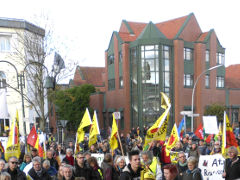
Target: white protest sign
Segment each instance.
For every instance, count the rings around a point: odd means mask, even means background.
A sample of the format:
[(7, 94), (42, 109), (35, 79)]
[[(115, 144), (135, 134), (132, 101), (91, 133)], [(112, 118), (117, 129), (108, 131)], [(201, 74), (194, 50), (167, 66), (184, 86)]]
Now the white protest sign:
[(206, 135), (207, 134), (218, 134), (218, 130), (219, 132), (217, 124), (217, 120), (216, 116), (203, 116), (203, 123)]
[[(104, 158), (104, 154), (100, 154), (94, 153), (92, 154), (91, 155), (91, 156), (96, 158), (99, 166), (101, 166), (101, 162), (102, 163)], [(123, 156), (125, 157), (126, 165), (129, 163), (129, 160), (127, 156)]]
[(201, 170), (201, 173), (203, 177), (203, 180), (224, 180), (224, 178), (222, 178), (223, 171), (224, 167), (224, 163), (225, 159), (223, 158), (221, 154), (217, 154), (213, 155), (201, 155), (199, 159), (199, 163), (198, 166)]
[(0, 140), (4, 148), (4, 150), (6, 150), (8, 139), (8, 137), (0, 137)]

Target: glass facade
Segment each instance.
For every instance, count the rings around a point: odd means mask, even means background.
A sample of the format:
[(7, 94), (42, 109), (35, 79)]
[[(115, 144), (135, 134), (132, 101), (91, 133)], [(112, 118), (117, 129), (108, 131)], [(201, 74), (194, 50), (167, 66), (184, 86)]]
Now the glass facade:
[(160, 93), (163, 90), (168, 96), (170, 91), (170, 56), (170, 47), (163, 45), (143, 45), (138, 47), (132, 48), (130, 52), (131, 64), (131, 91), (132, 103), (131, 101), (132, 109), (132, 116), (133, 122), (132, 126), (139, 126), (139, 118), (141, 118), (142, 125), (150, 125), (161, 115), (160, 100), (161, 102)]

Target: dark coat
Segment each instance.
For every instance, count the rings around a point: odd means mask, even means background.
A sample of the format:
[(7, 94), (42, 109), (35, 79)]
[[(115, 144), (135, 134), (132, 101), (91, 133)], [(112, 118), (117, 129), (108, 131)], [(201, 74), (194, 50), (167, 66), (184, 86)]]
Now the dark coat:
[(12, 171), (11, 171), (9, 167), (8, 169), (7, 167), (6, 172), (10, 174), (11, 178), (11, 180), (27, 180), (25, 173), (21, 171), (17, 168), (16, 170)]
[(181, 166), (178, 161), (177, 165), (178, 173), (178, 179), (181, 180), (182, 180), (183, 175), (184, 173), (188, 168), (187, 163)]
[(199, 168), (195, 168), (195, 169), (191, 171), (189, 170), (185, 171), (185, 173), (183, 175), (182, 180), (202, 180), (203, 179), (201, 174), (201, 170)]
[(234, 180), (238, 178), (240, 178), (240, 157), (238, 157), (238, 160), (234, 163), (232, 165), (232, 163), (231, 159), (227, 158), (229, 159), (226, 159), (225, 164), (226, 180)]
[(140, 168), (136, 171), (138, 172), (134, 172), (132, 169), (130, 164), (128, 164), (123, 170), (123, 171), (120, 176), (120, 180), (133, 180), (134, 178), (138, 178), (140, 179), (141, 174), (140, 174), (142, 169), (139, 167)]
[(99, 167), (94, 168), (90, 167), (91, 172), (92, 172), (91, 176), (91, 180), (103, 180), (103, 170)]
[(28, 173), (28, 174), (32, 179), (37, 180), (51, 180), (51, 177), (50, 176), (45, 169), (42, 169), (42, 171), (40, 175), (41, 176), (38, 176), (34, 169), (35, 168), (31, 168)]
[(109, 164), (105, 162), (102, 162), (101, 166), (103, 170), (103, 174), (104, 180), (118, 180), (119, 178), (119, 176), (117, 172), (114, 167)]
[(88, 179), (90, 180), (91, 178), (91, 172), (89, 166), (88, 168), (86, 164), (85, 163), (83, 168), (82, 168), (76, 163), (74, 168), (73, 171), (75, 177), (85, 177), (86, 180)]
[(50, 165), (56, 169), (58, 172), (59, 166), (57, 160), (53, 158), (51, 159), (48, 158), (46, 159), (50, 161)]

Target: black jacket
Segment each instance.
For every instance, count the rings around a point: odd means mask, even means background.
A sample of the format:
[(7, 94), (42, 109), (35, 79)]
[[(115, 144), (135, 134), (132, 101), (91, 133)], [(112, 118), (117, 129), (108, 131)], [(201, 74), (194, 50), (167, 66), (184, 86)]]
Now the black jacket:
[(90, 166), (91, 173), (92, 171), (91, 178), (90, 180), (103, 180), (103, 170), (99, 167), (95, 169), (94, 169), (91, 167)]
[(181, 180), (182, 180), (182, 177), (184, 173), (188, 168), (187, 163), (183, 165), (180, 165), (178, 161), (177, 165), (178, 173), (178, 179)]
[(51, 180), (51, 177), (50, 176), (45, 169), (42, 169), (42, 171), (40, 175), (41, 176), (38, 176), (35, 170), (33, 169), (35, 168), (31, 168), (28, 173), (29, 176), (34, 180)]
[(7, 167), (6, 172), (10, 174), (11, 178), (11, 180), (27, 180), (26, 177), (25, 173), (21, 171), (17, 168), (16, 170), (12, 171), (11, 171), (9, 167), (8, 169)]
[(185, 180), (203, 180), (201, 173), (201, 170), (199, 168), (195, 168), (195, 169), (191, 171), (189, 170), (185, 171), (185, 173), (183, 175), (182, 179)]
[(238, 160), (234, 163), (232, 165), (232, 163), (231, 159), (226, 159), (225, 164), (226, 180), (234, 180), (238, 178), (240, 178), (240, 157), (238, 157)]
[(131, 167), (131, 164), (128, 164), (123, 170), (123, 171), (120, 176), (120, 180), (133, 180), (135, 178), (139, 178), (140, 180), (141, 173), (140, 175), (142, 168), (139, 167), (137, 171), (138, 172), (134, 172)]
[(56, 169), (58, 172), (59, 166), (57, 160), (53, 159), (55, 158), (50, 159), (48, 158), (46, 159), (50, 161), (50, 165)]
[(86, 180), (88, 179), (90, 180), (91, 178), (91, 174), (90, 167), (89, 169), (85, 163), (83, 168), (81, 168), (76, 162), (75, 165), (73, 172), (74, 172), (74, 176), (77, 177), (85, 177)]
[(113, 166), (103, 161), (101, 165), (102, 171), (103, 169), (103, 174), (104, 180), (118, 180), (119, 178), (119, 176), (117, 172)]

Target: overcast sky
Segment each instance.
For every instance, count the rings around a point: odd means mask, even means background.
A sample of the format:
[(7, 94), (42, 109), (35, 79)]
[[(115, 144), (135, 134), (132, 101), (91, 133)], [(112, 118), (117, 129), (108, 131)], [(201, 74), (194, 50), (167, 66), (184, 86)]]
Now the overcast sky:
[(162, 1), (164, 0), (123, 0), (119, 1), (111, 0), (70, 0), (66, 1), (56, 0), (8, 0), (6, 1), (1, 1), (0, 10), (0, 17), (24, 19), (28, 21), (32, 22), (34, 16), (39, 16), (43, 14), (49, 18), (50, 26), (53, 30), (56, 41), (56, 45), (59, 49), (60, 54), (68, 61), (73, 59), (83, 66), (104, 66), (104, 53), (107, 48), (113, 31), (118, 31), (122, 20), (141, 22), (151, 22), (156, 23), (184, 16), (193, 12), (203, 32), (214, 29), (222, 46), (226, 48), (226, 66), (240, 63), (239, 43), (240, 41), (240, 25), (239, 20), (240, 14), (239, 5), (237, 0), (174, 0)]

